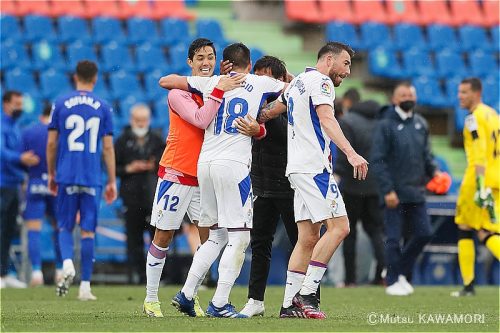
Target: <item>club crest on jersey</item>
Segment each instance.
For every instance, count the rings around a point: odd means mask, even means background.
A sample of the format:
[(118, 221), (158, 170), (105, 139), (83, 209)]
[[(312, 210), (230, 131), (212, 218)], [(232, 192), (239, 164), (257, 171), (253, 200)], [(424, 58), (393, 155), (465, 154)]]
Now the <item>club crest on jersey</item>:
[(330, 97), (332, 93), (332, 90), (330, 86), (327, 82), (323, 82), (321, 85), (321, 89), (320, 90), (322, 94)]
[(332, 200), (331, 205), (330, 203), (331, 211), (333, 214), (337, 214), (339, 204), (338, 206), (338, 203), (335, 201), (337, 200)]

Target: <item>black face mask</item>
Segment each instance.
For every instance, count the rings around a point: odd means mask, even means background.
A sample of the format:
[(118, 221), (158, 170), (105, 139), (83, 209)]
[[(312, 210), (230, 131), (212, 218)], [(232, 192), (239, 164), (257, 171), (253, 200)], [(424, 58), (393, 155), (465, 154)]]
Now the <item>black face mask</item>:
[(414, 101), (408, 100), (400, 103), (399, 106), (403, 111), (408, 112), (412, 110), (415, 106), (416, 103)]
[(22, 109), (14, 109), (12, 112), (12, 118), (15, 119), (19, 118), (21, 115), (23, 111)]

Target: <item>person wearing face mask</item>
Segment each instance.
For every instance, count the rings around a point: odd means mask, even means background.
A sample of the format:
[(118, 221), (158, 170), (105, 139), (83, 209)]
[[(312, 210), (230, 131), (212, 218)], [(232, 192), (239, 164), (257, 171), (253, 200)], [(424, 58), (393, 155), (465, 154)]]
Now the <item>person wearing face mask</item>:
[(130, 111), (130, 126), (126, 127), (115, 143), (116, 169), (117, 175), (121, 180), (119, 192), (124, 204), (127, 241), (128, 275), (129, 283), (136, 283), (143, 284), (146, 280), (146, 275), (144, 269), (146, 262), (144, 251), (143, 231), (148, 230), (153, 235), (149, 224), (151, 203), (153, 199), (156, 181), (156, 166), (160, 159), (165, 145), (160, 135), (150, 130), (150, 120), (151, 112), (147, 104), (135, 104)]
[(24, 172), (23, 168), (36, 165), (40, 162), (39, 158), (32, 150), (21, 152), (20, 130), (16, 124), (16, 121), (22, 113), (23, 99), (22, 94), (17, 91), (6, 91), (2, 97), (1, 133), (0, 142), (1, 149), (0, 154), (1, 161), (0, 166), (0, 240), (1, 247), (0, 260), (0, 282), (1, 288), (9, 287), (14, 288), (25, 288), (26, 284), (9, 275), (8, 276), (9, 256), (10, 245), (16, 230), (16, 222), (19, 209), (19, 188), (24, 179)]
[[(428, 180), (440, 173), (433, 162), (433, 157), (430, 149), (429, 132), (426, 121), (419, 115), (414, 112), (416, 101), (416, 94), (415, 89), (410, 83), (402, 82), (395, 87), (392, 97), (393, 105), (383, 108), (383, 115), (375, 130), (370, 161), (372, 172), (375, 176), (384, 211), (385, 243), (385, 250), (387, 270), (386, 281), (386, 294), (396, 296), (405, 296), (415, 292), (409, 281), (415, 261), (425, 245), (431, 238), (432, 234), (429, 215), (427, 215), (425, 201), (425, 186)], [(405, 244), (402, 248), (399, 243), (403, 237), (404, 231), (408, 231)]]

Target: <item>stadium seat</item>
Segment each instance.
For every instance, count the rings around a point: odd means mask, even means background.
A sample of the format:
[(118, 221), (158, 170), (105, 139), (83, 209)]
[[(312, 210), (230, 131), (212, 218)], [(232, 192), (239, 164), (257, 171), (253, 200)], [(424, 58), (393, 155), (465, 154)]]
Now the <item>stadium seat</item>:
[(62, 55), (61, 51), (59, 48), (58, 44), (52, 44), (47, 41), (44, 40), (32, 45), (33, 68), (39, 70), (44, 70), (48, 68), (53, 68), (58, 69), (65, 70), (67, 65), (65, 60)]
[(424, 37), (422, 30), (419, 26), (411, 24), (402, 23), (395, 25), (394, 30), (394, 43), (397, 49), (404, 51), (409, 49), (414, 48), (427, 49), (428, 47), (427, 43)]
[(471, 73), (475, 76), (481, 77), (485, 77), (495, 72), (498, 76), (498, 69), (499, 71), (498, 65), (492, 53), (486, 53), (482, 50), (478, 50), (472, 53), (469, 53), (469, 62), (471, 70)]
[(124, 98), (132, 94), (134, 94), (138, 100), (145, 101), (143, 90), (136, 75), (127, 72), (123, 70), (121, 70), (110, 74), (109, 81), (110, 79), (111, 93), (112, 97), (117, 100), (124, 100)]
[(368, 57), (368, 62), (369, 68), (372, 74), (379, 76), (391, 78), (396, 79), (400, 79), (408, 77), (397, 60), (395, 54), (391, 49), (387, 49), (382, 47), (379, 47), (369, 52)]
[(209, 39), (220, 46), (225, 46), (226, 42), (224, 35), (223, 30), (219, 22), (215, 20), (211, 19), (200, 19), (195, 22), (197, 37), (204, 37)]
[(35, 79), (30, 71), (26, 71), (21, 68), (17, 67), (5, 72), (4, 77), (4, 81), (5, 89), (12, 90), (16, 90), (20, 91), (24, 93), (32, 93), (37, 91), (38, 89), (36, 84)]
[(331, 22), (326, 25), (326, 31), (325, 35), (327, 41), (337, 41), (349, 44), (353, 48), (358, 50), (362, 50), (367, 49), (358, 36), (355, 28), (353, 24), (348, 23), (335, 21), (336, 22)]
[(63, 0), (51, 0), (51, 7), (50, 12), (51, 16), (56, 17), (64, 16), (83, 17), (85, 16), (86, 9), (81, 1)]
[(63, 94), (72, 90), (73, 88), (69, 81), (69, 77), (65, 74), (63, 72), (59, 72), (53, 69), (48, 70), (40, 73), (40, 82), (41, 94), (44, 99), (51, 101), (53, 101), (56, 96)]
[(16, 3), (12, 0), (2, 0), (1, 3), (0, 9), (0, 13), (3, 15), (10, 15), (17, 16), (17, 8)]
[(67, 54), (68, 68), (70, 71), (74, 71), (78, 62), (82, 60), (86, 60), (97, 61), (97, 57), (94, 48), (88, 44), (84, 44), (79, 41), (77, 41), (67, 46), (66, 50)]
[(483, 89), (482, 95), (484, 103), (485, 103), (495, 109), (500, 114), (500, 98), (499, 93), (500, 89), (498, 77), (498, 71), (494, 74), (488, 77), (482, 81)]
[(361, 36), (360, 41), (364, 49), (371, 49), (380, 46), (387, 48), (392, 48), (394, 47), (388, 26), (384, 24), (380, 23), (372, 22), (368, 22), (361, 24), (360, 28)]
[(458, 103), (458, 88), (463, 78), (464, 77), (460, 77), (456, 76), (455, 77), (451, 77), (447, 78), (445, 82), (445, 86), (446, 96), (451, 105), (454, 105)]
[(31, 69), (32, 65), (27, 53), (23, 45), (15, 40), (10, 39), (2, 41), (1, 46), (1, 56), (0, 67), (2, 71), (14, 68)]
[(25, 30), (24, 37), (27, 41), (34, 42), (41, 40), (57, 41), (58, 37), (53, 26), (52, 19), (48, 17), (35, 15), (29, 15), (24, 18), (24, 26)]
[(112, 41), (114, 41), (120, 44), (126, 44), (126, 39), (125, 35), (121, 26), (121, 22), (115, 18), (107, 17), (97, 17), (92, 20), (92, 35), (96, 43), (103, 44)]
[[(488, 26), (488, 22), (484, 20), (483, 14), (478, 1), (462, 0), (449, 1), (450, 6), (452, 19), (455, 26), (469, 25), (482, 26)], [(497, 15), (498, 17), (498, 10)]]
[(181, 19), (188, 20), (194, 19), (196, 17), (193, 13), (186, 9), (184, 1), (176, 1), (170, 0), (166, 1), (162, 0), (155, 0), (153, 3), (152, 18), (157, 19), (162, 19), (168, 17)]
[(384, 3), (382, 1), (374, 0), (369, 1), (361, 0), (352, 0), (353, 10), (353, 15), (356, 23), (360, 24), (366, 22), (377, 22), (387, 24), (393, 23), (387, 13), (384, 7)]
[(127, 19), (132, 17), (145, 18), (153, 18), (153, 12), (152, 1), (148, 0), (136, 0), (132, 1), (128, 0), (118, 0), (118, 17), (122, 19)]
[(84, 19), (72, 16), (62, 16), (58, 18), (58, 24), (59, 40), (64, 43), (71, 43), (78, 40), (88, 44), (91, 40), (91, 37), (89, 31), (87, 23)]
[(288, 19), (295, 21), (310, 23), (324, 23), (322, 16), (316, 1), (302, 0), (297, 1), (295, 0), (285, 0), (285, 12)]
[(156, 70), (149, 73), (144, 76), (144, 80), (145, 84), (147, 101), (154, 102), (160, 99), (167, 94), (167, 90), (163, 89), (158, 82), (161, 77), (165, 75), (165, 71), (160, 70)]
[(386, 0), (387, 13), (389, 18), (389, 21), (393, 23), (400, 23), (421, 24), (421, 19), (414, 1), (402, 0)]
[(480, 27), (470, 26), (463, 26), (458, 28), (459, 36), (460, 37), (459, 42), (461, 47), (463, 51), (469, 52), (474, 51), (478, 49), (482, 49), (484, 51), (489, 51), (493, 49), (491, 43), (488, 38), (485, 29)]
[(500, 26), (494, 26), (496, 27), (492, 27), (490, 31), (491, 33), (493, 43), (493, 47), (496, 52), (500, 52)]
[(322, 16), (322, 21), (327, 22), (334, 21), (338, 21), (350, 23), (354, 23), (355, 21), (353, 13), (351, 8), (350, 1), (344, 0), (331, 1), (329, 0), (319, 0), (319, 9)]
[(120, 16), (119, 9), (115, 0), (83, 0), (85, 5), (85, 10), (84, 14), (86, 18), (94, 18), (100, 16), (113, 18), (117, 18)]
[(419, 76), (436, 77), (435, 69), (429, 53), (424, 50), (421, 50), (417, 48), (413, 48), (403, 52), (403, 63), (404, 71), (410, 76)]
[(184, 45), (180, 45), (169, 49), (169, 61), (172, 71), (173, 71), (182, 75), (181, 73), (186, 73), (189, 75), (191, 71), (190, 67), (186, 64), (187, 54), (187, 49)]
[(454, 29), (446, 25), (434, 24), (427, 27), (428, 40), (429, 38), (428, 44), (431, 50), (436, 51), (440, 51), (446, 48), (454, 51), (459, 49), (460, 47), (457, 40), (457, 36)]
[(418, 99), (418, 104), (441, 108), (442, 107), (449, 107), (450, 105), (448, 100), (445, 96), (441, 89), (437, 80), (423, 76), (420, 76), (412, 81), (417, 93)]
[(103, 75), (99, 75), (98, 78), (97, 82), (94, 88), (93, 92), (102, 99), (107, 102), (111, 105), (112, 100), (111, 95), (107, 86), (105, 82), (104, 77)]
[(460, 108), (458, 101), (454, 108), (454, 115), (455, 127), (458, 132), (462, 132), (464, 127), (465, 119), (465, 118), (469, 113), (467, 110)]
[(162, 33), (161, 39), (162, 45), (170, 46), (181, 43), (188, 44), (191, 40), (189, 29), (188, 22), (182, 19), (174, 18), (167, 18), (160, 21), (160, 25)]
[(135, 66), (133, 62), (129, 51), (127, 47), (119, 44), (114, 41), (112, 41), (107, 44), (102, 46), (101, 49), (102, 67), (105, 72), (112, 72), (121, 70), (125, 70), (129, 72), (132, 72), (136, 70)]
[(483, 0), (482, 2), (483, 10), (483, 14), (482, 18), (485, 23), (489, 26), (494, 27), (499, 25), (500, 23), (499, 13), (500, 11), (500, 2), (497, 0)]
[(150, 19), (139, 17), (134, 17), (127, 20), (127, 32), (128, 30), (127, 38), (128, 44), (140, 44), (148, 42), (159, 46), (160, 42), (158, 31), (155, 22)]
[(463, 77), (468, 76), (469, 72), (465, 64), (461, 54), (446, 49), (441, 51), (436, 54), (436, 65), (438, 76), (442, 78), (457, 76)]
[(132, 107), (136, 104), (140, 103), (144, 103), (147, 104), (145, 98), (144, 100), (144, 96), (138, 96), (134, 93), (135, 94), (125, 95), (124, 94), (123, 98), (118, 101), (118, 105), (120, 110), (120, 116), (122, 120), (123, 121), (127, 123), (129, 122), (130, 116), (130, 111)]
[[(250, 48), (250, 52), (251, 58), (252, 66), (254, 65), (256, 61), (263, 57), (265, 55), (263, 51), (261, 49), (253, 47)], [(218, 72), (215, 72), (215, 74), (218, 74)]]
[(448, 7), (446, 0), (435, 0), (431, 1), (425, 0), (419, 0), (418, 3), (419, 11), (421, 19), (421, 23), (424, 25), (435, 24), (452, 25), (453, 21), (450, 13)]
[(168, 65), (162, 49), (160, 47), (153, 45), (149, 43), (144, 43), (136, 49), (137, 69), (142, 72), (149, 72), (155, 69), (162, 69), (164, 73), (168, 72)]
[[(22, 39), (22, 33), (16, 17), (8, 15), (3, 15), (3, 13), (0, 17), (0, 27), (1, 31), (0, 38), (2, 41), (7, 39), (20, 40)], [(3, 1), (2, 4), (3, 6)]]
[[(35, 15), (50, 16), (50, 2), (47, 0), (23, 0), (19, 1), (16, 2), (16, 15), (20, 16), (31, 15)], [(3, 0), (2, 3), (3, 6)]]

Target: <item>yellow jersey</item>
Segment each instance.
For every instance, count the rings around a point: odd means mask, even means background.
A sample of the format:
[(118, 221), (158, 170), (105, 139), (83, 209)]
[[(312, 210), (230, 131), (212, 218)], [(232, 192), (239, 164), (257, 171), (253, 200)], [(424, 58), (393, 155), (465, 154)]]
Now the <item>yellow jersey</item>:
[(475, 183), (476, 174), (475, 173), (475, 166), (485, 166), (485, 186), (495, 189), (500, 189), (500, 123), (499, 116), (494, 109), (484, 104), (480, 103), (465, 119), (465, 125), (463, 131), (464, 145), (467, 161), (467, 167), (463, 181), (467, 183), (471, 182)]

